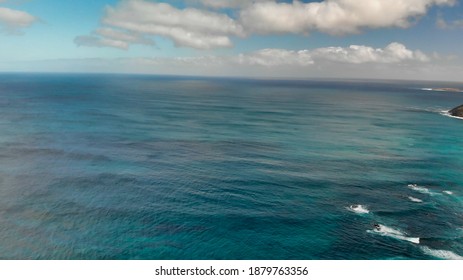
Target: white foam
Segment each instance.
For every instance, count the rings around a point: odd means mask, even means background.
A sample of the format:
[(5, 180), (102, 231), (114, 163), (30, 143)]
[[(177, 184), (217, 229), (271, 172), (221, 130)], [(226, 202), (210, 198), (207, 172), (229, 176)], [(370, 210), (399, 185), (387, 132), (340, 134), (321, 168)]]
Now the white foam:
[(429, 247), (424, 246), (421, 248), (424, 253), (429, 255), (440, 259), (451, 260), (463, 260), (463, 257), (451, 251), (445, 250), (438, 250), (429, 248)]
[(399, 230), (388, 227), (383, 225), (379, 225), (379, 230), (377, 227), (373, 230), (369, 230), (368, 232), (375, 233), (380, 235), (389, 237), (410, 242), (415, 244), (419, 244), (420, 242), (420, 238), (414, 237), (407, 237), (404, 233)]
[(428, 189), (424, 187), (420, 186), (419, 186), (416, 184), (409, 184), (408, 187), (413, 190), (424, 194), (432, 195), (431, 191)]
[(356, 213), (361, 214), (366, 214), (370, 213), (370, 212), (366, 206), (360, 205), (352, 205), (348, 207), (348, 211), (349, 210)]
[(379, 225), (380, 227), (381, 228), (377, 231), (382, 232), (388, 234), (398, 235), (402, 235), (403, 237), (404, 233), (403, 233), (399, 230), (388, 227), (383, 225)]
[(420, 88), (420, 90), (427, 91), (432, 91), (435, 89), (431, 88)]
[(423, 200), (410, 196), (408, 196), (408, 199), (413, 202), (418, 203), (422, 203), (423, 201)]
[(453, 192), (449, 191), (444, 191), (442, 192), (448, 195), (453, 195)]

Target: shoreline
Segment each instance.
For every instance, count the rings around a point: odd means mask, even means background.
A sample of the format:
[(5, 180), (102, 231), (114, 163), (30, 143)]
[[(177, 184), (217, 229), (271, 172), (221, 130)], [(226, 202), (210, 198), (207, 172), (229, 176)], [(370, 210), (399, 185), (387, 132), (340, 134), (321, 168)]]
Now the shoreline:
[(441, 111), (441, 115), (457, 119), (463, 120), (463, 117), (453, 116), (452, 113), (451, 115), (449, 111)]

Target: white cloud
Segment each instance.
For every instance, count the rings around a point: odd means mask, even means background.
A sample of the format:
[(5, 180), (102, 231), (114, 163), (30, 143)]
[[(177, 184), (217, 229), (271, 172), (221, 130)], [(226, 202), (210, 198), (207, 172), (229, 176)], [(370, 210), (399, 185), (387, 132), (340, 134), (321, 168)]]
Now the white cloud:
[(418, 51), (411, 50), (398, 43), (393, 43), (381, 49), (364, 46), (330, 47), (306, 50), (265, 49), (237, 55), (221, 56), (179, 57), (152, 57), (105, 59), (98, 58), (61, 60), (54, 60), (31, 62), (11, 62), (0, 65), (0, 70), (5, 69), (9, 71), (37, 71), (130, 73), (219, 76), (262, 77), (297, 78), (312, 78), (317, 77), (332, 78), (415, 79), (452, 80), (461, 81), (462, 63), (460, 59), (431, 55), (427, 56)]
[(436, 26), (441, 29), (448, 29), (463, 28), (463, 19), (459, 19), (450, 21), (446, 21), (442, 16), (443, 15), (439, 15), (437, 18), (436, 22)]
[(124, 41), (105, 38), (92, 35), (84, 35), (82, 36), (77, 36), (74, 40), (75, 44), (79, 46), (96, 47), (111, 47), (126, 50), (129, 48), (129, 43)]
[[(461, 81), (461, 60), (434, 59), (431, 55), (427, 56), (419, 51), (412, 51), (397, 43), (392, 43), (381, 49), (364, 46), (330, 47), (306, 50), (264, 49), (253, 52), (227, 56), (209, 56), (165, 58), (143, 58), (122, 60), (123, 66), (119, 68), (129, 72), (163, 74), (221, 76), (301, 78), (312, 78), (317, 77), (332, 78), (410, 79), (416, 80), (423, 79), (436, 79)], [(333, 50), (344, 55), (333, 55)], [(110, 69), (118, 69), (116, 65)]]
[(248, 65), (256, 65), (268, 67), (272, 67), (286, 65), (300, 67), (304, 67), (327, 62), (333, 62), (351, 64), (378, 63), (381, 64), (394, 64), (406, 62), (427, 62), (431, 59), (419, 50), (412, 51), (408, 49), (402, 44), (394, 42), (383, 48), (375, 48), (367, 46), (352, 45), (348, 47), (328, 47), (311, 50), (300, 50), (296, 51), (292, 50), (276, 49), (265, 49), (246, 54), (241, 54), (233, 59), (236, 63)]
[(128, 33), (128, 32), (105, 27), (106, 28), (100, 28), (95, 31), (93, 35), (89, 35), (77, 36), (74, 41), (76, 45), (80, 46), (97, 47), (110, 47), (122, 49), (127, 50), (131, 44), (155, 45), (154, 41), (139, 34), (133, 33)]
[(403, 63), (416, 63), (421, 64), (432, 60), (426, 55), (418, 50), (413, 51), (408, 49), (402, 44), (394, 42), (388, 45), (384, 48), (375, 48), (368, 46), (364, 46), (352, 45), (348, 47), (328, 47), (309, 50), (263, 49), (248, 53), (244, 53), (234, 56), (211, 56), (166, 58), (162, 59), (157, 58), (153, 59), (143, 59), (144, 63), (181, 65), (210, 66), (227, 66), (236, 65), (247, 66), (255, 66), (267, 68), (294, 67), (295, 69), (308, 68), (333, 62), (339, 66), (339, 63), (355, 65), (366, 64), (384, 64), (395, 65)]
[(215, 69), (217, 74), (228, 69), (272, 69), (278, 72), (280, 69), (293, 69), (290, 71), (296, 71), (299, 69), (314, 69), (328, 65), (338, 66), (343, 65), (350, 65), (353, 67), (364, 67), (361, 65), (390, 65), (393, 67), (403, 64), (425, 65), (432, 61), (430, 57), (418, 50), (413, 51), (407, 48), (402, 44), (394, 42), (383, 48), (375, 48), (368, 46), (360, 46), (354, 45), (347, 47), (327, 47), (323, 48), (298, 50), (276, 49), (263, 49), (252, 52), (225, 56), (203, 56), (191, 57), (151, 58), (121, 59), (128, 64), (142, 66), (141, 69), (145, 69), (150, 67), (173, 68), (181, 69), (191, 67), (199, 70), (208, 68)]
[(95, 31), (96, 34), (110, 39), (122, 41), (130, 43), (153, 45), (154, 41), (150, 39), (144, 38), (142, 35), (134, 33), (130, 33), (123, 31), (110, 28), (100, 28)]
[[(198, 3), (203, 5), (203, 9), (191, 8), (178, 8), (166, 3), (144, 0), (121, 0), (116, 6), (107, 6), (102, 20), (103, 30), (116, 30), (124, 32), (124, 37), (133, 35), (138, 39), (124, 38), (120, 36), (96, 31), (92, 36), (80, 36), (75, 39), (77, 44), (91, 46), (106, 46), (127, 49), (131, 44), (142, 43), (148, 43), (146, 38), (160, 36), (171, 39), (176, 46), (200, 49), (208, 49), (232, 47), (232, 40), (234, 36), (243, 37), (255, 34), (271, 34), (280, 33), (307, 34), (313, 31), (318, 31), (336, 35), (343, 34), (356, 33), (366, 28), (409, 27), (414, 19), (427, 13), (429, 8), (436, 5), (452, 5), (457, 0), (328, 0), (306, 3), (297, 0), (289, 3), (272, 0), (256, 0), (252, 1), (238, 0), (186, 0), (185, 4)], [(220, 10), (224, 8), (232, 8), (235, 12), (235, 19)], [(210, 11), (210, 8), (219, 10)]]
[(253, 4), (254, 3), (275, 1), (273, 0), (198, 0), (204, 5), (210, 7), (212, 7), (217, 9), (222, 8), (234, 8), (248, 6)]
[(280, 66), (284, 65), (297, 66), (308, 66), (314, 63), (311, 53), (307, 50), (302, 50), (298, 51), (281, 49), (264, 49), (248, 54), (241, 54), (237, 57), (233, 59), (240, 64), (252, 65), (256, 65), (268, 67)]
[(4, 31), (13, 34), (20, 34), (22, 29), (29, 27), (33, 24), (39, 20), (30, 14), (26, 12), (12, 9), (3, 7), (0, 7), (0, 25)]
[(230, 36), (243, 36), (244, 32), (241, 26), (236, 21), (224, 14), (212, 12), (191, 8), (179, 9), (165, 3), (159, 3), (140, 0), (124, 0), (114, 7), (107, 7), (105, 15), (102, 20), (104, 25), (114, 27), (131, 32), (147, 35), (157, 35), (169, 38), (178, 46), (190, 47), (200, 49), (208, 49), (220, 47), (232, 47)]
[(240, 14), (240, 18), (242, 23), (249, 32), (264, 34), (277, 33), (285, 33), (306, 34), (314, 30), (334, 35), (343, 34), (356, 33), (365, 28), (374, 28), (397, 27), (405, 28), (410, 26), (412, 19), (424, 15), (431, 6), (436, 5), (453, 5), (456, 0), (327, 0), (320, 2), (303, 3), (299, 1), (295, 1), (291, 3), (284, 3), (270, 2), (256, 3), (243, 9)]
[(352, 45), (346, 48), (338, 47), (331, 47), (315, 49), (311, 53), (314, 59), (319, 59), (337, 62), (358, 64), (365, 63), (397, 63), (409, 61), (425, 62), (430, 60), (427, 56), (419, 50), (413, 51), (408, 49), (402, 44), (394, 42), (390, 44), (383, 49), (379, 48), (374, 48), (367, 46)]

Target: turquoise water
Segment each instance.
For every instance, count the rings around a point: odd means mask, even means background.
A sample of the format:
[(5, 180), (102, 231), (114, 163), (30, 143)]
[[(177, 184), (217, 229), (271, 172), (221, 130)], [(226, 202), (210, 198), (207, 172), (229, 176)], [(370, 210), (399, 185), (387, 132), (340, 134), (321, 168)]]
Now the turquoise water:
[(0, 80), (0, 258), (7, 259), (371, 259), (453, 259), (463, 256), (463, 120), (443, 116), (440, 112), (463, 103), (463, 93), (423, 91), (419, 88), (438, 87), (463, 87), (463, 85), (413, 82), (323, 81), (281, 81), (109, 75), (64, 75), (2, 74)]

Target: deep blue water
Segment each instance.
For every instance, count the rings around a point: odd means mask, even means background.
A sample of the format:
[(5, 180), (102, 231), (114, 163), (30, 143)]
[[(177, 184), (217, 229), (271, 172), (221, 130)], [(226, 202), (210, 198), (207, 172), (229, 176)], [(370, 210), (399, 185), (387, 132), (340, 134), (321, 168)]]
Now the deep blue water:
[[(438, 112), (463, 104), (463, 93), (422, 91), (424, 87), (463, 87), (456, 84), (354, 81), (280, 81), (108, 75), (58, 75), (2, 74), (0, 81), (0, 258), (11, 259), (412, 259), (459, 258), (463, 253), (463, 120), (443, 116)], [(370, 212), (361, 214), (348, 207), (358, 204)], [(374, 223), (380, 224), (381, 230), (374, 230)]]

